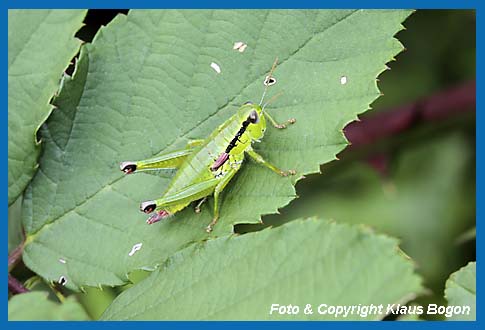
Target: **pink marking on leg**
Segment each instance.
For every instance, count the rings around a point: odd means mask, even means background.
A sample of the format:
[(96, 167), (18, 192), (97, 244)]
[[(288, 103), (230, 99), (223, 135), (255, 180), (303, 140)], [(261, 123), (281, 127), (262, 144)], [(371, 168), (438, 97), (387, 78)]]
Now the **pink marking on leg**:
[(211, 170), (214, 171), (215, 171), (221, 167), (229, 158), (229, 154), (225, 152), (223, 152), (214, 163), (211, 167)]
[(168, 217), (170, 215), (167, 211), (163, 210), (159, 210), (161, 211), (156, 212), (152, 215), (146, 220), (147, 224), (152, 224), (157, 222), (163, 219)]

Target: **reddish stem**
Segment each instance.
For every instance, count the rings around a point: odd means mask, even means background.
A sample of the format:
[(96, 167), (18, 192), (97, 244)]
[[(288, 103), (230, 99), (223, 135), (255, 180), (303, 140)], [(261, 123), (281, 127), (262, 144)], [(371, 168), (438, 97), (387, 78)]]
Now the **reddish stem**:
[(9, 271), (14, 267), (21, 258), (22, 257), (23, 247), (23, 242), (17, 247), (16, 247), (8, 257), (8, 267)]
[(13, 275), (8, 274), (8, 288), (11, 293), (12, 291), (12, 294), (16, 294), (29, 292), (29, 290), (24, 287), (22, 283), (12, 276)]
[(440, 120), (466, 112), (474, 112), (476, 104), (476, 82), (473, 80), (463, 84), (437, 93), (407, 105), (402, 106), (380, 112), (365, 118), (360, 121), (355, 121), (349, 124), (344, 130), (345, 135), (354, 147), (370, 144), (386, 137), (395, 135), (403, 131), (408, 129), (418, 123)]

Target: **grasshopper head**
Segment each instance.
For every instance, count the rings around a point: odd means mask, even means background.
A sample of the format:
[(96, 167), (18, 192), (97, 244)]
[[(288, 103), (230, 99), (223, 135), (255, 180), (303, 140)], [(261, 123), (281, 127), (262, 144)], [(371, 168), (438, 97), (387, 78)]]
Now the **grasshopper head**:
[(239, 108), (238, 113), (239, 117), (242, 121), (248, 119), (251, 114), (252, 116), (251, 120), (252, 119), (256, 121), (255, 122), (251, 121), (251, 123), (256, 123), (258, 118), (261, 114), (262, 110), (261, 106), (250, 101), (247, 101)]
[(248, 101), (238, 110), (238, 116), (241, 123), (245, 122), (245, 121), (250, 123), (247, 127), (247, 131), (252, 140), (256, 140), (260, 139), (264, 134), (266, 127), (266, 123), (264, 115), (261, 106)]

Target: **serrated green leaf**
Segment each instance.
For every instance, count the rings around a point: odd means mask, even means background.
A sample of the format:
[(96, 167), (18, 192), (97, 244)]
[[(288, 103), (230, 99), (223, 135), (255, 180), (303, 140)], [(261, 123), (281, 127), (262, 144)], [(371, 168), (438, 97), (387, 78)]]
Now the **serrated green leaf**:
[(8, 204), (12, 204), (24, 190), (37, 169), (37, 160), (40, 150), (36, 135), (39, 126), (45, 121), (52, 109), (49, 101), (58, 89), (60, 78), (79, 48), (81, 41), (74, 38), (74, 34), (81, 26), (87, 10), (9, 10), (8, 15), (8, 151)]
[(445, 296), (448, 302), (448, 306), (470, 306), (470, 313), (459, 313), (455, 314), (451, 317), (447, 318), (447, 320), (476, 320), (476, 262), (470, 262), (469, 264), (449, 276), (451, 277), (446, 281)]
[[(144, 281), (122, 293), (104, 313), (102, 319), (109, 320), (169, 320), (173, 319), (204, 320), (229, 320), (233, 319), (254, 320), (335, 320), (333, 315), (320, 315), (317, 308), (321, 304), (346, 306), (359, 305), (383, 305), (383, 314), (363, 315), (354, 314), (338, 318), (347, 320), (380, 319), (386, 314), (387, 305), (407, 301), (421, 290), (419, 277), (413, 273), (413, 264), (398, 251), (396, 239), (376, 234), (366, 230), (315, 219), (295, 221), (280, 227), (246, 235), (224, 237), (193, 245), (177, 253)], [(269, 314), (272, 304), (300, 306), (300, 313), (296, 315)], [(307, 304), (312, 304), (313, 314), (304, 315), (303, 311)]]
[[(403, 48), (393, 36), (411, 11), (390, 10), (252, 11), (186, 11), (165, 10), (161, 11), (132, 11), (126, 16), (117, 16), (107, 27), (100, 30), (92, 44), (84, 46), (75, 77), (65, 81), (63, 90), (55, 102), (59, 106), (41, 132), (46, 144), (39, 171), (26, 194), (24, 224), (29, 235), (23, 260), (33, 270), (49, 280), (57, 280), (61, 275), (69, 277), (68, 286), (74, 288), (84, 285), (118, 285), (127, 281), (127, 273), (135, 269), (151, 269), (176, 251), (193, 242), (208, 238), (204, 230), (212, 216), (210, 201), (199, 215), (189, 208), (164, 222), (147, 227), (138, 207), (140, 201), (160, 196), (170, 179), (172, 173), (124, 175), (118, 169), (119, 161), (145, 158), (182, 146), (191, 138), (204, 138), (247, 100), (259, 101), (263, 88), (262, 82), (276, 56), (280, 61), (275, 73), (278, 82), (270, 94), (284, 91), (284, 95), (271, 105), (273, 115), (281, 121), (295, 116), (297, 123), (284, 131), (268, 130), (263, 142), (255, 147), (269, 160), (283, 168), (295, 168), (299, 175), (318, 172), (319, 164), (331, 161), (347, 145), (341, 129), (355, 118), (379, 95), (375, 78), (385, 68), (384, 64)], [(224, 192), (220, 220), (213, 235), (230, 234), (235, 223), (260, 221), (260, 215), (275, 212), (295, 198), (294, 183), (248, 161)], [(232, 49), (238, 40), (248, 44), (244, 52)], [(143, 242), (142, 250), (129, 257), (132, 246)], [(222, 70), (219, 74), (210, 66), (216, 62)], [(67, 259), (67, 263), (58, 263), (59, 258)]]
[(44, 292), (31, 292), (27, 293), (16, 295), (9, 300), (8, 307), (8, 321), (30, 321), (35, 320), (39, 321), (48, 320), (63, 320), (78, 321), (89, 320), (89, 318), (80, 304), (72, 297), (67, 298), (64, 303), (56, 303), (47, 299), (47, 294)]

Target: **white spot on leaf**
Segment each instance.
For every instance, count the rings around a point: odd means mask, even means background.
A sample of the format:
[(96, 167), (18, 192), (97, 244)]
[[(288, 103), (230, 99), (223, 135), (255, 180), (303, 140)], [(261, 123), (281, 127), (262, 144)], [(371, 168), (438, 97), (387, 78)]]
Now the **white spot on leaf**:
[(135, 253), (141, 249), (142, 245), (142, 243), (138, 243), (134, 245), (131, 250), (129, 254), (129, 256), (133, 256), (134, 254)]
[(342, 76), (340, 79), (340, 83), (343, 85), (345, 85), (347, 82), (347, 78), (346, 76)]
[(220, 74), (221, 72), (220, 66), (217, 64), (213, 62), (212, 62), (210, 66), (216, 71), (216, 73)]
[(243, 52), (244, 52), (247, 46), (248, 45), (244, 43), (239, 41), (240, 42), (235, 42), (233, 48), (235, 50), (237, 50), (242, 53)]
[(235, 50), (239, 49), (244, 43), (242, 42), (235, 42), (233, 48)]
[(58, 261), (61, 263), (66, 264), (66, 260), (62, 258), (61, 257)]
[(263, 84), (266, 86), (271, 86), (275, 84), (276, 84), (276, 78), (272, 76), (267, 76), (264, 81)]
[(58, 283), (62, 285), (63, 286), (65, 286), (67, 282), (67, 280), (65, 276), (60, 276), (59, 281), (58, 279)]

